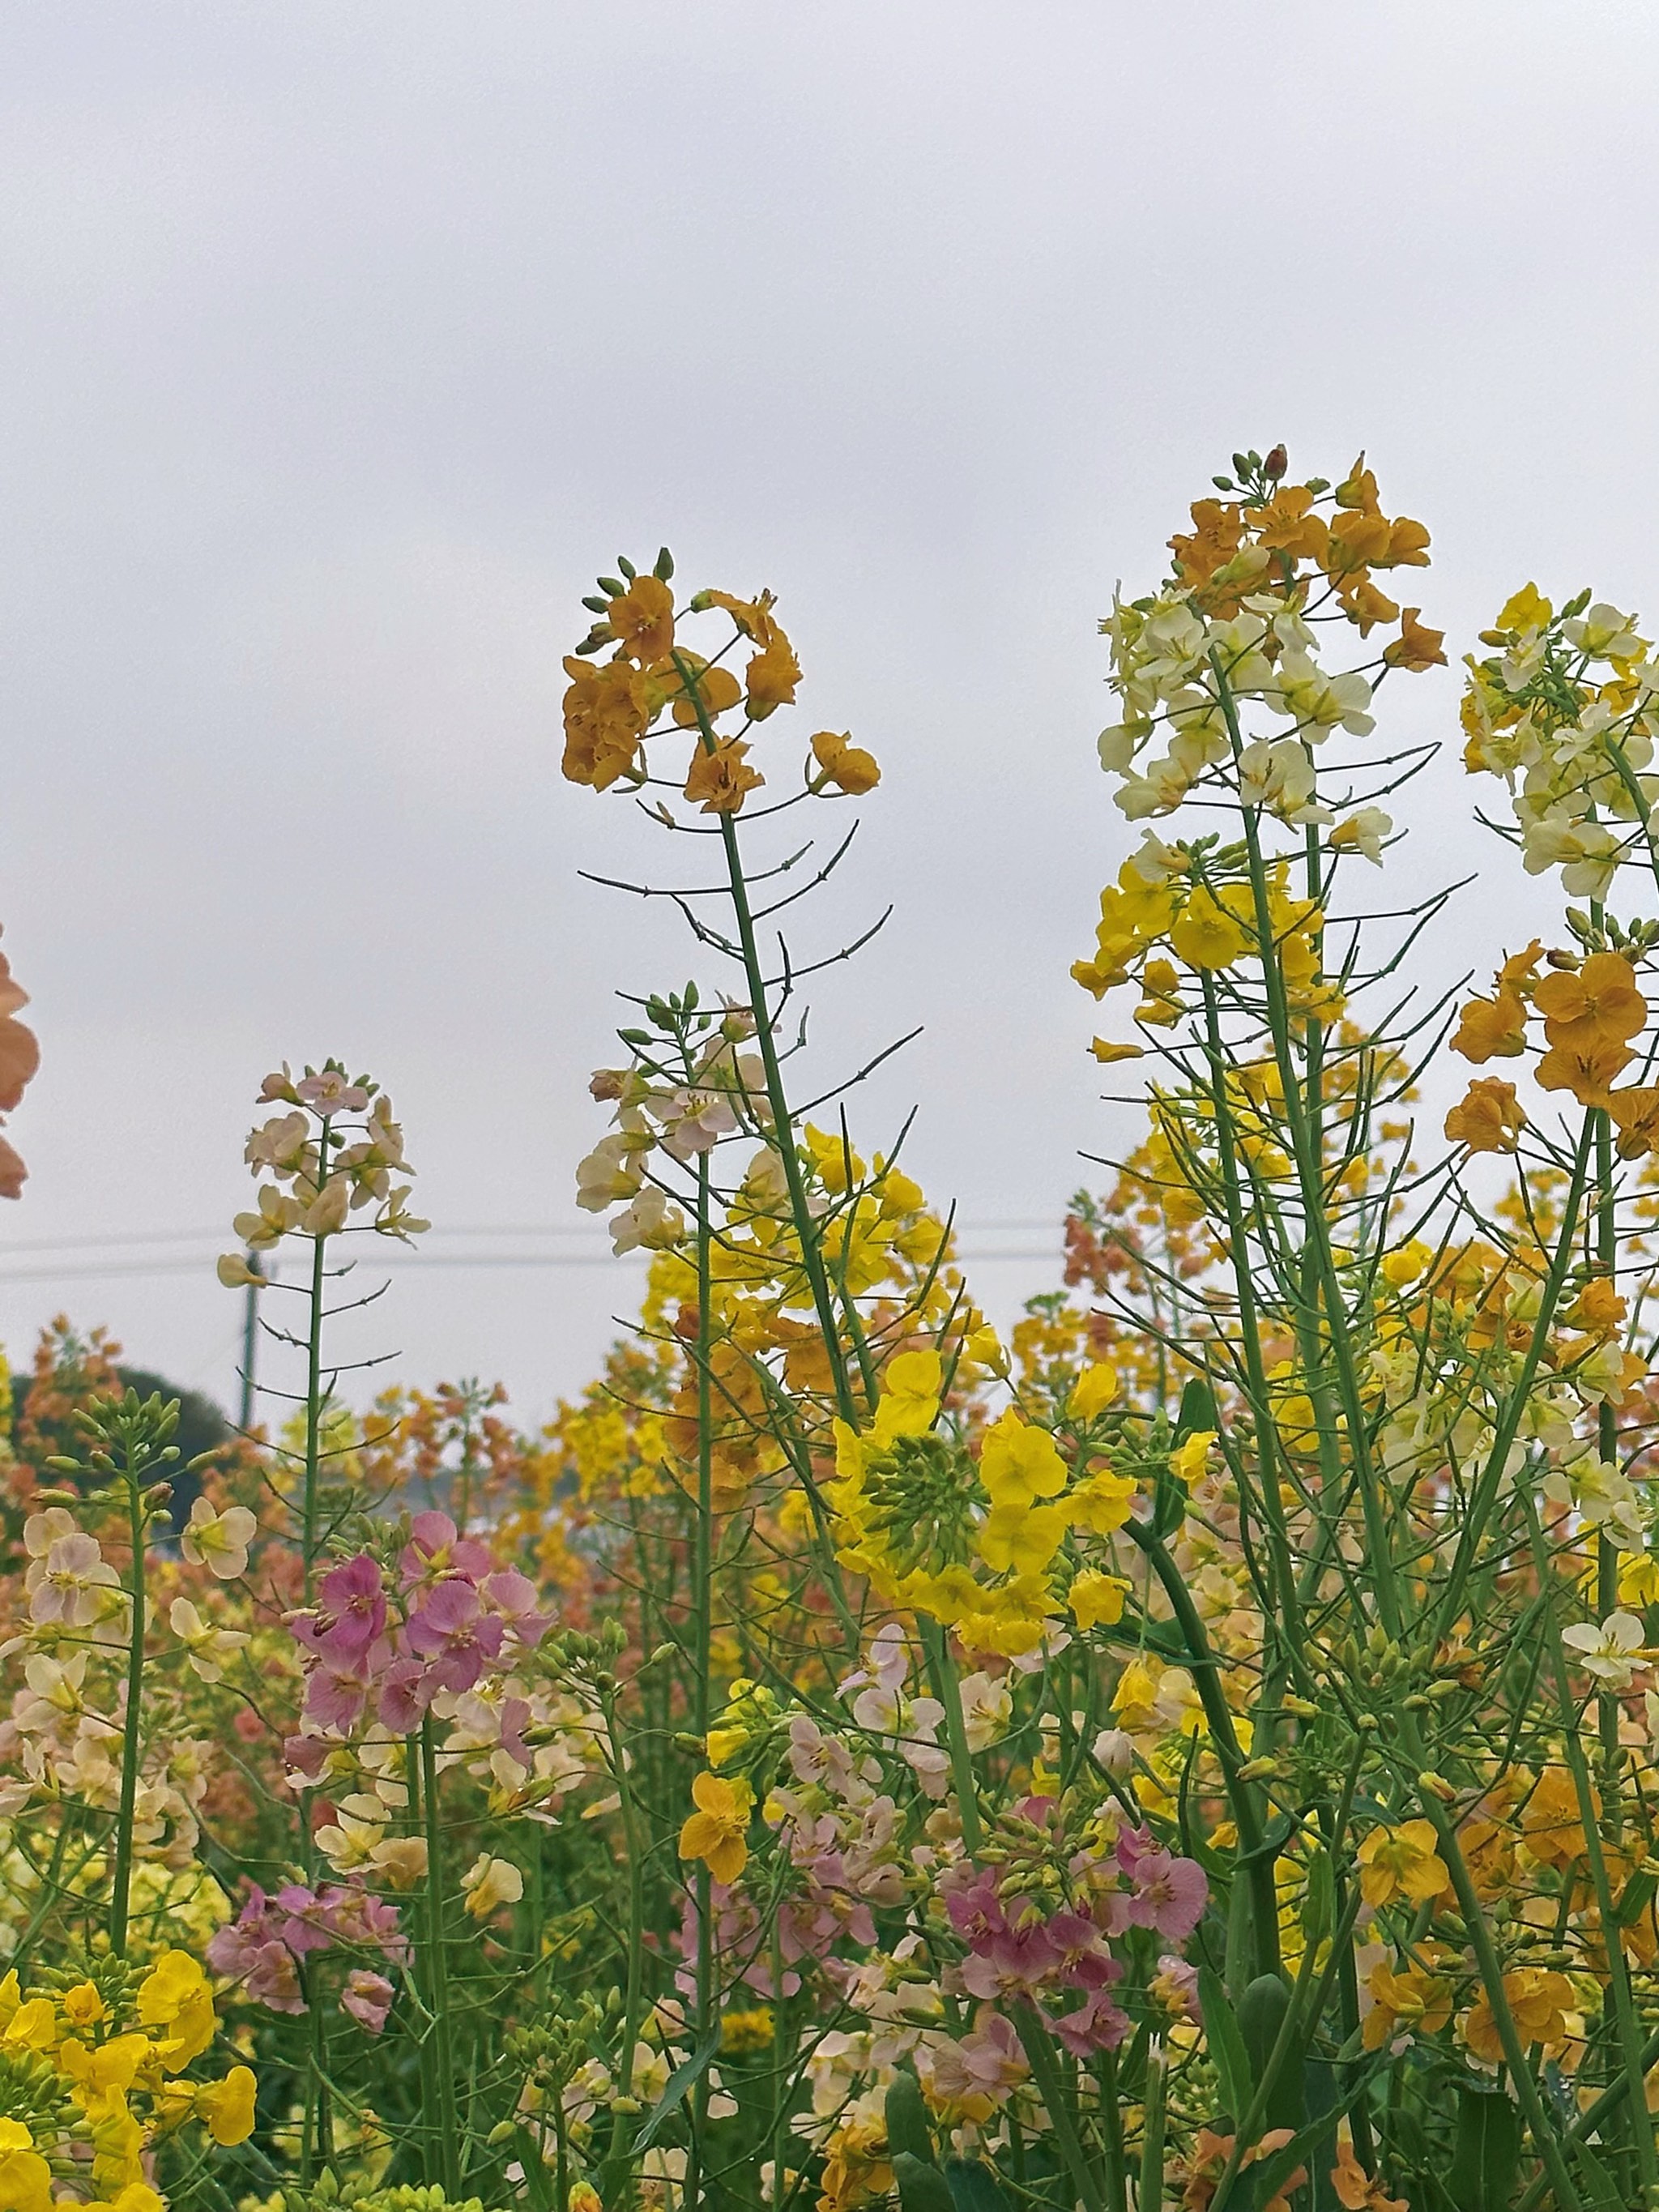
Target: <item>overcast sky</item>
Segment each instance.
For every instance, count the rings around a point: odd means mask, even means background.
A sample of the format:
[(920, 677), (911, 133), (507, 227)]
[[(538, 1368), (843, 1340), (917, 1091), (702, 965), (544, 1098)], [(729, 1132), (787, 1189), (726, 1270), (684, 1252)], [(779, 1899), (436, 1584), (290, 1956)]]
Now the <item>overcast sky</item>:
[[(614, 990), (678, 984), (690, 966), (672, 920), (576, 878), (671, 864), (630, 808), (559, 780), (559, 669), (596, 571), (670, 541), (686, 582), (774, 586), (805, 670), (804, 729), (850, 727), (886, 768), (848, 871), (820, 909), (824, 945), (896, 898), (890, 929), (820, 1002), (819, 1065), (842, 1067), (919, 1021), (927, 1036), (857, 1102), (854, 1128), (874, 1142), (919, 1102), (912, 1164), (968, 1224), (1055, 1222), (1090, 1151), (1127, 1140), (1085, 1054), (1096, 1011), (1066, 974), (1090, 943), (1097, 892), (1129, 846), (1092, 752), (1106, 706), (1097, 622), (1115, 582), (1151, 583), (1170, 532), (1236, 445), (1288, 441), (1295, 469), (1336, 476), (1364, 445), (1386, 500), (1434, 531), (1425, 611), (1459, 647), (1525, 575), (1656, 611), (1656, 13), (1650, 5), (1022, 4), (355, 0), (77, 4), (0, 6), (0, 667), (7, 734), (0, 915), (46, 1057), (12, 1131), (33, 1178), (0, 1225), (0, 1337), (17, 1359), (52, 1310), (113, 1325), (133, 1358), (229, 1397), (239, 1311), (212, 1279), (213, 1229), (247, 1200), (240, 1143), (266, 1066), (338, 1054), (391, 1088), (449, 1257), (514, 1249), (495, 1231), (574, 1224), (572, 1169), (604, 1127), (585, 1079), (613, 1053)], [(403, 1273), (374, 1321), (408, 1379), (501, 1375), (529, 1418), (586, 1377), (639, 1273), (610, 1264)], [(1416, 808), (1419, 869), (1484, 874), (1461, 908), (1456, 955), (1482, 960), (1528, 917), (1512, 863), (1468, 824), (1468, 792), (1448, 774)], [(1455, 676), (1419, 679), (1394, 727), (1455, 736)], [(1051, 1273), (1034, 1259), (986, 1266), (980, 1297), (1000, 1316)], [(1057, 1232), (1021, 1226), (969, 1232), (968, 1249), (1040, 1252)], [(592, 1234), (519, 1247), (592, 1255)]]

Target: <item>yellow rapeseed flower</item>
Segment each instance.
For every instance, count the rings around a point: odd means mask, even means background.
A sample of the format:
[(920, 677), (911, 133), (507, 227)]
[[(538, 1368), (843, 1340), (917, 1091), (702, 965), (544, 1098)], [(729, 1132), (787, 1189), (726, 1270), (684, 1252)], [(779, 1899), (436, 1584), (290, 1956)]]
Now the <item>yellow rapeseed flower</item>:
[(1066, 1486), (1066, 1467), (1050, 1434), (1027, 1424), (1010, 1407), (985, 1432), (980, 1464), (981, 1478), (994, 1507), (1030, 1506), (1039, 1498), (1053, 1498)]
[(1085, 1631), (1097, 1626), (1115, 1625), (1121, 1617), (1130, 1584), (1124, 1578), (1087, 1569), (1074, 1577), (1067, 1593), (1067, 1607), (1079, 1628)]
[(976, 1535), (978, 1553), (994, 1571), (1038, 1574), (1047, 1568), (1064, 1539), (1069, 1517), (1064, 1505), (1041, 1506), (1017, 1502), (996, 1503)]
[(1363, 1900), (1373, 1906), (1385, 1905), (1401, 1897), (1414, 1904), (1425, 1902), (1447, 1890), (1450, 1878), (1437, 1852), (1437, 1838), (1431, 1822), (1420, 1819), (1408, 1821), (1397, 1829), (1375, 1829), (1365, 1837), (1357, 1852)]
[(1243, 954), (1249, 940), (1242, 928), (1207, 887), (1198, 888), (1170, 931), (1170, 943), (1176, 956), (1190, 968), (1209, 970), (1228, 968)]
[(698, 1809), (687, 1818), (680, 1829), (678, 1847), (681, 1858), (698, 1860), (707, 1865), (713, 1878), (724, 1885), (737, 1880), (748, 1859), (746, 1830), (754, 1796), (747, 1782), (726, 1779), (706, 1771), (693, 1778), (692, 1796)]
[(196, 2114), (204, 2121), (215, 2142), (225, 2148), (244, 2142), (252, 2132), (255, 2113), (256, 2080), (252, 2070), (244, 2064), (233, 2067), (222, 2081), (201, 2085), (195, 2092)]

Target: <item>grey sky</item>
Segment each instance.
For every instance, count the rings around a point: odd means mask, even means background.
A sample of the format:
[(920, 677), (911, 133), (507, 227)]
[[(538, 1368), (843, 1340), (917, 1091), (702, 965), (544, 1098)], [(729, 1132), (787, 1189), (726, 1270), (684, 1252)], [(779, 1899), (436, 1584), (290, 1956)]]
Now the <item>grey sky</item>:
[[(0, 1227), (0, 1335), (16, 1358), (54, 1308), (112, 1323), (135, 1358), (228, 1395), (237, 1314), (199, 1238), (196, 1273), (85, 1278), (25, 1243), (206, 1228), (246, 1200), (240, 1142), (266, 1066), (337, 1052), (389, 1085), (440, 1225), (573, 1223), (572, 1167), (603, 1127), (585, 1077), (610, 1051), (613, 989), (678, 983), (689, 961), (669, 920), (575, 880), (668, 861), (628, 808), (558, 779), (559, 666), (596, 568), (672, 542), (687, 581), (775, 586), (806, 671), (804, 729), (849, 726), (887, 769), (843, 884), (823, 905), (825, 937), (896, 897), (890, 930), (820, 1004), (822, 1064), (842, 1065), (920, 1019), (928, 1034), (854, 1110), (872, 1140), (920, 1099), (913, 1162), (969, 1221), (1056, 1217), (1086, 1148), (1123, 1139), (1085, 1053), (1095, 1011), (1066, 973), (1090, 941), (1096, 893), (1129, 843), (1092, 758), (1104, 656), (1093, 629), (1116, 577), (1150, 581), (1167, 535), (1236, 444), (1288, 440), (1294, 465), (1334, 474), (1365, 444), (1386, 498), (1434, 531), (1424, 607), (1458, 647), (1525, 575), (1659, 612), (1650, 512), (1655, 472), (1656, 17), (1649, 7), (839, 4), (431, 5), (428, 0), (84, 5), (0, 7), (4, 925), (46, 1059), (12, 1132), (33, 1174)], [(618, 1267), (401, 1275), (375, 1326), (410, 1378), (501, 1374), (528, 1415), (583, 1380), (638, 1277)], [(1462, 908), (1459, 953), (1482, 959), (1526, 913), (1510, 860), (1466, 825), (1468, 793), (1449, 775), (1418, 805), (1419, 872), (1486, 871)], [(1451, 674), (1407, 694), (1405, 726), (1455, 735)], [(1046, 1276), (1030, 1262), (987, 1269), (980, 1295), (1000, 1315)]]

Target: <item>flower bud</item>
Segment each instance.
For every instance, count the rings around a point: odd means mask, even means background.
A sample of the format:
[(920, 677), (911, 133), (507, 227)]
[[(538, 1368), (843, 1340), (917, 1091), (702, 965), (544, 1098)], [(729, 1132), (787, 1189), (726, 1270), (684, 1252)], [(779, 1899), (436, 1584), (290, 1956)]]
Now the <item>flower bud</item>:
[(1101, 1730), (1093, 1745), (1093, 1756), (1107, 1772), (1118, 1778), (1127, 1776), (1133, 1769), (1135, 1755), (1133, 1741), (1127, 1732), (1120, 1729)]

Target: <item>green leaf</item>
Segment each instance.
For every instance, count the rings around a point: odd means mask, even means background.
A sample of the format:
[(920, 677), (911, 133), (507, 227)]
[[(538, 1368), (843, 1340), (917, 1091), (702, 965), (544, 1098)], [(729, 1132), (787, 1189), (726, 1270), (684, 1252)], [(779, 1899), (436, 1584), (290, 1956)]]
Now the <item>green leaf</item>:
[[(1291, 2008), (1292, 1993), (1287, 1981), (1277, 1972), (1256, 1976), (1243, 1990), (1237, 2008), (1238, 2027), (1250, 2067), (1253, 2087), (1258, 2091), (1267, 2081), (1272, 2057)], [(1270, 2087), (1261, 2123), (1265, 2130), (1287, 2127), (1298, 2131), (1307, 2120), (1302, 2076), (1305, 2032), (1289, 2042), (1282, 2063)]]
[(722, 2030), (718, 2020), (696, 2050), (671, 2075), (661, 2094), (634, 2142), (635, 2151), (642, 2151), (654, 2142), (663, 2124), (670, 2118), (696, 2082), (707, 2071), (719, 2049)]
[(1607, 2166), (1586, 2143), (1574, 2146), (1573, 2154), (1580, 2178), (1588, 2183), (1591, 2203), (1601, 2212), (1620, 2212), (1626, 2201)]
[(1196, 1431), (1216, 1430), (1218, 1425), (1215, 1401), (1207, 1382), (1194, 1376), (1188, 1382), (1183, 1390), (1177, 1418), (1176, 1437), (1177, 1443)]
[[(1277, 2152), (1250, 2171), (1257, 2179), (1257, 2188), (1261, 2199), (1267, 2199), (1295, 2168), (1317, 2154), (1321, 2143), (1329, 2139), (1337, 2120), (1358, 2103), (1389, 2062), (1383, 2057), (1351, 2081), (1340, 2098), (1324, 2106)], [(1471, 2212), (1460, 2203), (1457, 2212)]]
[(992, 2169), (981, 2160), (952, 2157), (946, 2160), (945, 2172), (957, 2212), (1012, 2212), (1010, 2202)]
[(1508, 2212), (1518, 2181), (1523, 2130), (1518, 2109), (1504, 2092), (1467, 2083), (1460, 2085), (1458, 2118), (1451, 2164), (1446, 2178), (1447, 2192), (1462, 2212)]
[(1223, 2100), (1236, 2125), (1241, 2123), (1252, 2099), (1252, 2075), (1247, 2050), (1236, 2014), (1227, 1999), (1220, 1978), (1206, 1966), (1199, 1972), (1199, 1995), (1206, 2044), (1218, 2078)]
[(936, 2166), (924, 2162), (906, 2151), (894, 2154), (892, 2164), (902, 2212), (956, 2212), (956, 2203), (950, 2184)]
[(1334, 1919), (1334, 1874), (1328, 1852), (1321, 1846), (1311, 1854), (1301, 1918), (1304, 1933), (1310, 1943), (1317, 1946), (1329, 1936)]
[(887, 2090), (884, 2100), (884, 2114), (890, 2159), (903, 2152), (925, 2163), (934, 2163), (934, 2149), (926, 2106), (915, 2075), (901, 2069)]

